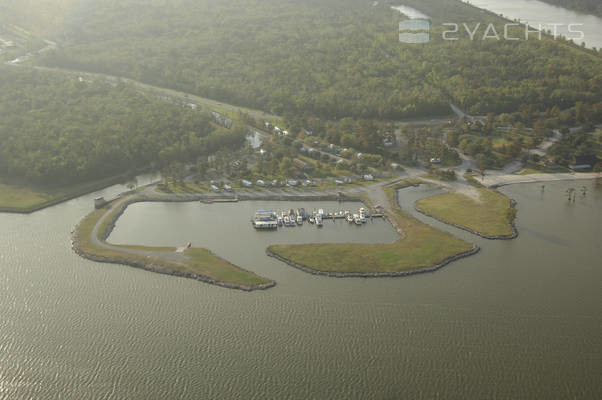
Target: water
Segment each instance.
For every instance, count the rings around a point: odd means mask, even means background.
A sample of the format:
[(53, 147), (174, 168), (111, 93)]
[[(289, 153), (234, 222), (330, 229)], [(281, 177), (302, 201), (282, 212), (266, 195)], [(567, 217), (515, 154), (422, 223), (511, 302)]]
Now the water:
[[(553, 30), (554, 28), (549, 24), (563, 24), (557, 28), (557, 33), (574, 40), (578, 44), (585, 43), (588, 48), (596, 47), (598, 49), (602, 47), (602, 18), (596, 16), (584, 14), (535, 0), (470, 0), (469, 3), (477, 7), (491, 11), (497, 14), (503, 14), (505, 18), (514, 19), (518, 19), (522, 22), (526, 22), (533, 27), (538, 28), (541, 23), (542, 30)], [(583, 24), (571, 28), (572, 31), (581, 31), (584, 35), (583, 39), (577, 39), (582, 35), (569, 32), (569, 24)]]
[[(538, 185), (516, 185), (502, 189), (519, 202), (519, 239), (512, 241), (487, 241), (420, 216), (418, 217), (481, 245), (482, 252), (431, 274), (395, 279), (341, 279), (313, 276), (261, 255), (261, 245), (272, 240), (294, 241), (318, 233), (317, 227), (287, 228), (281, 234), (249, 230), (251, 204), (228, 205), (241, 222), (222, 217), (222, 224), (213, 225), (211, 209), (226, 205), (177, 204), (131, 207), (110, 238), (114, 241), (180, 244), (184, 240), (207, 244), (222, 256), (276, 280), (279, 285), (267, 291), (247, 293), (117, 265), (95, 263), (79, 258), (70, 250), (69, 231), (91, 208), (94, 196), (109, 196), (124, 189), (116, 186), (30, 215), (0, 215), (0, 399), (59, 398), (97, 399), (200, 398), (409, 398), (413, 399), (460, 398), (598, 398), (602, 390), (602, 339), (601, 266), (602, 189), (588, 181), (589, 194), (568, 205), (564, 193), (567, 187), (581, 187), (582, 183), (548, 183), (542, 196)], [(367, 235), (390, 235), (375, 223), (352, 230), (347, 225), (327, 222), (320, 235), (353, 235), (354, 240), (373, 240)], [(409, 211), (414, 200), (436, 192), (424, 186), (402, 190), (401, 205)], [(174, 221), (161, 229), (153, 224), (154, 218)], [(220, 235), (225, 244), (218, 248)]]
[[(128, 208), (116, 225), (109, 239), (112, 244), (141, 244), (151, 246), (169, 246), (178, 247), (190, 242), (196, 247), (209, 248), (217, 254), (238, 265), (280, 282), (294, 281), (296, 277), (282, 271), (283, 263), (266, 256), (265, 249), (271, 244), (300, 243), (371, 243), (392, 242), (398, 239), (396, 231), (389, 223), (381, 218), (374, 218), (364, 225), (358, 226), (343, 220), (324, 220), (324, 226), (320, 228), (307, 222), (300, 226), (280, 228), (276, 231), (257, 231), (252, 227), (250, 220), (257, 209), (282, 210), (297, 209), (303, 207), (309, 212), (322, 208), (327, 212), (346, 210), (356, 213), (362, 204), (358, 202), (341, 202), (331, 201), (309, 202), (261, 201), (246, 201), (238, 203), (204, 204), (197, 203), (137, 203)], [(165, 229), (166, 226), (177, 227), (176, 229)]]
[(391, 6), (391, 8), (398, 11), (402, 14), (406, 16), (410, 19), (429, 19), (431, 18), (427, 15), (411, 7), (404, 5), (393, 5), (395, 6)]

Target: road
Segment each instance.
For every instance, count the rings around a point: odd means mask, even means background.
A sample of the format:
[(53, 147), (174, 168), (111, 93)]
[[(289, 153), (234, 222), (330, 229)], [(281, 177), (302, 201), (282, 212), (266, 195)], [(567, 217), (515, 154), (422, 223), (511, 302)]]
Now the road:
[[(98, 240), (98, 234), (101, 226), (104, 222), (111, 214), (114, 211), (120, 207), (126, 202), (136, 197), (141, 194), (133, 194), (124, 197), (113, 203), (109, 210), (97, 221), (92, 231), (90, 239), (94, 245), (103, 249), (131, 254), (151, 258), (163, 259), (171, 261), (185, 262), (189, 257), (179, 252), (170, 252), (148, 251), (130, 248), (126, 248), (118, 246), (112, 245), (104, 241)], [(142, 194), (149, 194), (152, 192), (151, 187), (148, 187)]]
[(520, 175), (510, 174), (486, 175), (482, 182), (485, 185), (489, 187), (494, 186), (500, 186), (512, 184), (523, 183), (548, 182), (553, 181), (578, 180), (600, 178), (602, 175), (598, 173), (581, 173), (577, 174), (571, 173), (565, 173), (551, 174), (545, 173), (547, 174), (536, 174)]

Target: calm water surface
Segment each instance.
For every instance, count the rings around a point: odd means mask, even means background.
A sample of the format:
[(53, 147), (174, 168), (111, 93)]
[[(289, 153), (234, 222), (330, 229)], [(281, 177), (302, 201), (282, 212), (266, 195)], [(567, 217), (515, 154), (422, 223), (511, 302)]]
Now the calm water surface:
[[(479, 244), (483, 250), (478, 255), (452, 264), (437, 273), (397, 279), (336, 279), (309, 275), (269, 258), (263, 254), (266, 243), (328, 238), (368, 242), (395, 238), (394, 232), (381, 221), (357, 228), (329, 221), (321, 231), (309, 225), (270, 233), (250, 230), (249, 217), (256, 203), (220, 205), (182, 204), (140, 204), (129, 208), (110, 238), (113, 242), (179, 245), (187, 241), (206, 246), (232, 261), (276, 280), (279, 285), (267, 291), (248, 293), (220, 288), (190, 280), (155, 274), (123, 266), (95, 263), (79, 258), (70, 250), (69, 231), (91, 209), (93, 194), (29, 215), (0, 215), (0, 399), (59, 398), (95, 399), (236, 398), (410, 398), (414, 399), (459, 398), (599, 398), (602, 391), (602, 269), (601, 264), (602, 188), (588, 181), (589, 194), (568, 205), (564, 193), (567, 187), (581, 187), (582, 183), (548, 183), (542, 195), (539, 185), (516, 185), (503, 190), (519, 202), (518, 239), (513, 241), (486, 241), (420, 216), (419, 218)], [(437, 192), (426, 186), (402, 191), (401, 206), (411, 212), (413, 201)], [(108, 195), (124, 189), (115, 186), (99, 194)]]
[(592, 15), (585, 14), (549, 4), (538, 0), (471, 0), (469, 1), (463, 0), (477, 7), (491, 11), (498, 14), (503, 14), (505, 18), (518, 19), (522, 22), (526, 22), (531, 26), (536, 28), (541, 24), (542, 29), (547, 30), (555, 29), (549, 24), (563, 24), (556, 29), (558, 33), (570, 39), (576, 39), (581, 35), (569, 32), (568, 24), (583, 24), (572, 28), (573, 31), (582, 31), (584, 34), (584, 39), (574, 41), (578, 44), (585, 43), (587, 47), (595, 47), (598, 49), (602, 47), (602, 18)]

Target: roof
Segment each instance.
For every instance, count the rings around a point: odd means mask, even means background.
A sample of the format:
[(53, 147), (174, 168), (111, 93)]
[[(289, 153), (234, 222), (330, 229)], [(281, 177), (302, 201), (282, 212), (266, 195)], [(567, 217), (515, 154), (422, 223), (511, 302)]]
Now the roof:
[(592, 167), (596, 165), (599, 161), (598, 157), (595, 155), (584, 155), (580, 156), (575, 156), (573, 160), (571, 161), (570, 165), (573, 166), (585, 166), (589, 165), (589, 167)]

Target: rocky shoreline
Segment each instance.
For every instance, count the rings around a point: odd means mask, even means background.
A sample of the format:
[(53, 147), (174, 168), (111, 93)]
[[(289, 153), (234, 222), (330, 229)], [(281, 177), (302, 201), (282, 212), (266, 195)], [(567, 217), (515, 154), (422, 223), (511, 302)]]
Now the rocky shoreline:
[[(149, 262), (143, 262), (129, 258), (127, 252), (123, 252), (123, 258), (109, 257), (86, 253), (79, 245), (78, 233), (79, 225), (72, 231), (72, 248), (76, 254), (91, 261), (124, 265), (145, 270), (151, 272), (192, 279), (226, 288), (246, 291), (265, 290), (275, 286), (276, 282), (272, 280), (265, 284), (243, 285), (236, 284), (218, 280), (205, 275), (200, 274), (188, 273), (174, 270), (168, 266), (168, 262), (162, 263), (155, 259)], [(198, 201), (198, 199), (180, 198), (163, 199), (140, 197), (128, 200), (119, 206), (119, 210), (111, 219), (101, 237), (101, 241), (106, 241), (115, 226), (116, 222), (125, 211), (129, 205), (141, 202), (183, 202)], [(238, 269), (248, 272), (252, 272), (233, 264)], [(217, 257), (213, 252), (207, 250), (211, 254)]]

